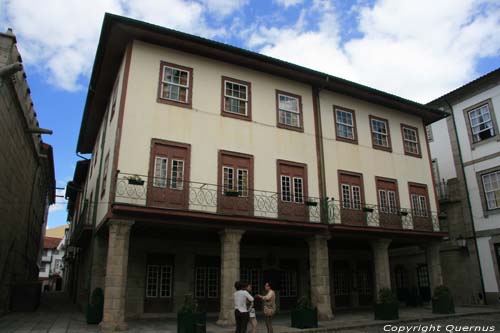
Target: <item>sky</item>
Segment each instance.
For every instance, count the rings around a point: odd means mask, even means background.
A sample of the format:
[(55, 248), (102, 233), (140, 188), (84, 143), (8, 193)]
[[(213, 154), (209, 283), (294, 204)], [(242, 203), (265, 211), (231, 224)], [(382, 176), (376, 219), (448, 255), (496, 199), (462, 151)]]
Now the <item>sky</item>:
[[(63, 188), (73, 175), (76, 162), (80, 159), (75, 152), (88, 85), (104, 14), (108, 12), (126, 16), (226, 43), (281, 59), (398, 95), (422, 103), (426, 103), (500, 66), (500, 0), (285, 0), (66, 0), (0, 0), (0, 30), (13, 29), (18, 42), (40, 126), (54, 130), (54, 135), (44, 135), (43, 139), (54, 147), (57, 186)], [(65, 224), (67, 216), (66, 201), (58, 197), (56, 204), (50, 207), (48, 226), (53, 227)], [(64, 195), (64, 190), (58, 190), (58, 195)]]

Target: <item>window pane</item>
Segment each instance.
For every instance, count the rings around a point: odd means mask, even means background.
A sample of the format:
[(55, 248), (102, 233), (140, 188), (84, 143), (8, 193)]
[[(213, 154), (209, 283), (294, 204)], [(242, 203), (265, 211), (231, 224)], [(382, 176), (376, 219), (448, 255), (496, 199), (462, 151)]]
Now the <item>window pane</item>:
[(218, 296), (218, 291), (219, 279), (218, 277), (219, 273), (219, 269), (216, 267), (208, 267), (207, 270), (207, 292), (208, 298), (217, 298)]
[(172, 295), (171, 290), (172, 292), (172, 266), (166, 265), (162, 265), (161, 268), (160, 290), (160, 297), (171, 297)]
[(183, 177), (184, 173), (184, 161), (182, 160), (172, 160), (171, 173), (171, 181), (170, 188), (180, 190), (182, 190), (184, 185), (184, 181)]
[(227, 191), (234, 190), (234, 169), (229, 167), (223, 167), (223, 191)]
[(298, 177), (294, 177), (294, 201), (297, 203), (303, 203), (303, 179)]
[(396, 193), (393, 191), (387, 191), (388, 195), (389, 207), (389, 212), (393, 214), (396, 214), (397, 212), (397, 208)]
[(388, 204), (387, 195), (385, 190), (379, 190), (379, 191), (380, 211), (386, 213), (388, 212)]
[(292, 201), (291, 194), (291, 190), (290, 177), (288, 176), (281, 176), (281, 200), (285, 202), (290, 202)]
[(206, 283), (206, 268), (204, 267), (197, 267), (195, 273), (195, 297), (199, 298), (203, 298), (205, 297)]
[(341, 185), (342, 189), (342, 204), (343, 208), (350, 208), (351, 206), (351, 205), (350, 186), (346, 184), (343, 184)]
[(353, 209), (361, 209), (361, 196), (360, 187), (358, 186), (351, 186), (352, 190), (352, 205)]
[(153, 186), (156, 187), (166, 188), (167, 178), (167, 161), (168, 159), (164, 157), (156, 156), (155, 159), (155, 166), (154, 177)]
[(240, 196), (245, 197), (249, 196), (248, 195), (248, 170), (246, 169), (238, 169), (238, 190), (240, 194)]
[(298, 99), (293, 97), (288, 96), (279, 94), (279, 109), (283, 110), (297, 113), (299, 112)]
[(485, 192), (487, 204), (488, 209), (493, 209), (500, 208), (500, 170), (492, 173), (488, 174), (482, 176), (483, 186)]
[(158, 281), (159, 269), (158, 265), (148, 265), (147, 267), (147, 271), (146, 292), (146, 297), (157, 297), (158, 295)]

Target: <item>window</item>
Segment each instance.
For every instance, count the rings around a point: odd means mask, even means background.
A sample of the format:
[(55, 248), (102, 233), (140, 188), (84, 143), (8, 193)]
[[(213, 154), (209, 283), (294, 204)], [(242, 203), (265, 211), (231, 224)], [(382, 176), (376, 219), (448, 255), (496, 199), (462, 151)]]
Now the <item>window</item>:
[(250, 120), (251, 111), (250, 102), (251, 93), (250, 92), (250, 83), (243, 81), (229, 78), (225, 77), (222, 77), (223, 102), (222, 109), (222, 114), (224, 115)]
[(411, 199), (412, 211), (415, 216), (423, 217), (427, 217), (428, 215), (427, 205), (426, 196), (422, 195), (415, 194), (411, 194)]
[(107, 182), (108, 169), (109, 163), (109, 151), (106, 155), (105, 159), (104, 164), (103, 172), (101, 197), (105, 194)]
[(433, 137), (433, 132), (432, 127), (433, 126), (430, 125), (426, 126), (426, 133), (428, 141), (431, 142), (435, 139)]
[(171, 189), (182, 190), (184, 186), (184, 160), (172, 159), (171, 172), (170, 187)]
[(380, 212), (386, 214), (399, 214), (399, 199), (398, 192), (397, 181), (393, 179), (382, 177), (376, 177), (376, 184), (378, 196), (378, 200), (379, 208)]
[(337, 140), (346, 142), (357, 143), (357, 134), (355, 120), (355, 115), (354, 110), (350, 110), (345, 108), (334, 107), (334, 114), (336, 125), (336, 136)]
[(193, 72), (192, 68), (186, 67), (165, 62), (161, 62), (160, 81), (160, 85), (158, 99), (159, 102), (169, 104), (186, 107), (191, 107), (192, 85), (192, 80)]
[(153, 186), (156, 187), (165, 188), (167, 184), (167, 173), (168, 159), (165, 157), (160, 156), (156, 156), (155, 158), (154, 175)]
[(386, 119), (378, 118), (370, 115), (370, 122), (372, 134), (372, 144), (373, 148), (378, 149), (389, 151), (392, 151), (391, 146), (390, 138), (390, 134), (388, 122)]
[(280, 283), (281, 288), (280, 291), (280, 296), (283, 297), (296, 297), (297, 295), (297, 276), (296, 271), (287, 270), (281, 272)]
[[(281, 175), (281, 200), (285, 202), (289, 202), (302, 203), (304, 202), (303, 189), (303, 178), (299, 177), (292, 177), (285, 175)], [(293, 184), (291, 183), (293, 178)]]
[(482, 175), (482, 182), (485, 196), (486, 200), (486, 206), (488, 210), (491, 210), (500, 208), (500, 171), (496, 171), (494, 172)]
[(260, 292), (261, 288), (260, 283), (260, 278), (261, 274), (260, 273), (260, 269), (255, 268), (251, 268), (247, 267), (249, 268), (241, 268), (240, 277), (240, 281), (244, 281), (250, 283), (254, 292)]
[(111, 122), (113, 118), (115, 111), (116, 107), (117, 93), (118, 79), (115, 83), (112, 94), (111, 101), (111, 111), (110, 118), (109, 122)]
[(234, 191), (234, 190), (238, 191), (240, 197), (244, 197), (248, 196), (248, 169), (236, 169), (237, 173), (237, 177), (235, 180), (235, 175), (234, 168), (226, 166), (223, 166), (223, 194), (228, 191)]
[(404, 151), (406, 155), (417, 157), (421, 157), (421, 152), (418, 132), (417, 128), (401, 124), (401, 128), (403, 140)]
[(196, 267), (195, 274), (195, 298), (218, 298), (219, 292), (219, 267)]
[(169, 265), (154, 265), (147, 265), (146, 278), (146, 298), (153, 298), (157, 297), (164, 298), (172, 297), (173, 266)]
[(491, 115), (488, 104), (484, 104), (468, 112), (468, 116), (470, 124), (472, 134), (473, 144), (490, 138), (495, 136), (495, 132)]
[(360, 186), (347, 184), (341, 184), (342, 192), (342, 207), (344, 208), (353, 209), (357, 209), (357, 210), (361, 209), (361, 190)]
[(44, 273), (46, 272), (46, 264), (42, 264), (40, 267), (40, 268), (39, 272)]
[(301, 97), (297, 95), (292, 94), (279, 91), (276, 91), (277, 96), (278, 122), (278, 127), (283, 128), (302, 131), (302, 108)]

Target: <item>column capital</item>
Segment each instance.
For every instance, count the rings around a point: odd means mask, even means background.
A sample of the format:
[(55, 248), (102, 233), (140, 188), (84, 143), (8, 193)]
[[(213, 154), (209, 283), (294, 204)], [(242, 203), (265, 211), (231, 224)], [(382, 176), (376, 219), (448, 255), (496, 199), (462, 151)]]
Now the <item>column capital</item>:
[(132, 220), (128, 220), (124, 219), (125, 220), (117, 219), (112, 219), (108, 220), (108, 225), (109, 227), (113, 226), (124, 227), (132, 227), (135, 223), (136, 222)]
[(331, 234), (329, 233), (321, 233), (323, 234), (318, 234), (307, 237), (306, 240), (308, 243), (309, 244), (317, 240), (323, 241), (327, 241), (331, 239)]
[(372, 249), (388, 249), (389, 246), (392, 240), (388, 239), (378, 239), (370, 242)]
[(227, 228), (218, 232), (218, 233), (220, 237), (221, 241), (240, 242), (240, 241), (242, 237), (245, 232), (245, 230), (239, 229), (227, 229)]

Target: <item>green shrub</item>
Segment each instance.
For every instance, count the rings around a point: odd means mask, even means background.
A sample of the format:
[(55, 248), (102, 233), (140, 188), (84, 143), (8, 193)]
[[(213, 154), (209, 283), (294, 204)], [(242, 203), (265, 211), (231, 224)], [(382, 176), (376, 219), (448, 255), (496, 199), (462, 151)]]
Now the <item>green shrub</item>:
[(379, 290), (379, 294), (378, 303), (381, 304), (391, 304), (398, 303), (398, 302), (395, 296), (392, 292), (391, 289), (385, 288), (383, 288)]
[(179, 312), (182, 313), (194, 313), (198, 311), (198, 303), (196, 299), (194, 298), (193, 294), (185, 294), (183, 307), (181, 308)]
[(297, 301), (297, 309), (314, 309), (314, 308), (310, 299), (308, 296), (301, 296)]
[(454, 303), (452, 294), (450, 290), (446, 286), (442, 286), (442, 285), (435, 288), (432, 300), (432, 309), (433, 313), (442, 314), (448, 314), (455, 313)]

